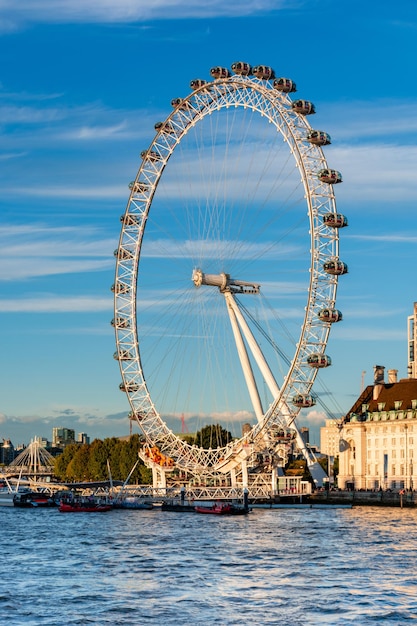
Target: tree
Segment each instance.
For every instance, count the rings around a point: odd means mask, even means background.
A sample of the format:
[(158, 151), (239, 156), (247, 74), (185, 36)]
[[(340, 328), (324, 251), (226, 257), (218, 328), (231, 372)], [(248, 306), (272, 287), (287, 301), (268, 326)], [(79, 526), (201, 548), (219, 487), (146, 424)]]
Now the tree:
[(214, 425), (208, 425), (204, 427), (196, 433), (194, 441), (196, 445), (205, 449), (224, 447), (225, 446), (232, 441), (233, 437), (231, 433), (223, 428), (219, 423)]
[[(62, 481), (92, 481), (96, 480), (103, 481), (109, 479), (108, 466), (109, 461), (112, 478), (124, 482), (138, 459), (138, 452), (141, 446), (141, 438), (136, 434), (125, 440), (114, 438), (108, 438), (103, 441), (98, 439), (94, 440), (91, 444), (72, 444), (66, 447), (62, 454), (55, 459), (55, 476)], [(130, 479), (130, 483), (147, 484), (152, 483), (152, 471), (140, 460)]]

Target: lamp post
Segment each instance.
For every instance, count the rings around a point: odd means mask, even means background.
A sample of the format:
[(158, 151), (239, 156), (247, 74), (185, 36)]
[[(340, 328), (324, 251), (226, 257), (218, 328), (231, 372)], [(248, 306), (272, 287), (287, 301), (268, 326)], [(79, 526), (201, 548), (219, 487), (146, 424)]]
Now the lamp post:
[(405, 467), (404, 486), (407, 491), (409, 487), (408, 474), (408, 425), (404, 423), (405, 443)]

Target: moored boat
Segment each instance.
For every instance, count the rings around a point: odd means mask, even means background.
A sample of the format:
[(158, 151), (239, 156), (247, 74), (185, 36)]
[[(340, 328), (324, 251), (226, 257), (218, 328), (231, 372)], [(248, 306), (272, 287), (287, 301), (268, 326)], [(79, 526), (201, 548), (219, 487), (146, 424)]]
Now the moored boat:
[(98, 498), (94, 496), (81, 496), (79, 497), (75, 496), (70, 498), (63, 498), (59, 505), (59, 512), (103, 512), (110, 511), (113, 507), (111, 503), (105, 498)]
[(51, 498), (49, 494), (37, 492), (28, 491), (26, 492), (19, 492), (13, 495), (13, 506), (20, 508), (40, 508), (53, 507), (57, 505), (53, 498)]
[(114, 508), (130, 509), (143, 510), (150, 510), (154, 508), (153, 503), (142, 498), (130, 496), (116, 500), (113, 504)]
[(195, 512), (205, 514), (224, 515), (244, 515), (248, 514), (249, 510), (248, 508), (237, 506), (231, 503), (223, 502), (215, 502), (211, 507), (205, 506), (195, 506)]

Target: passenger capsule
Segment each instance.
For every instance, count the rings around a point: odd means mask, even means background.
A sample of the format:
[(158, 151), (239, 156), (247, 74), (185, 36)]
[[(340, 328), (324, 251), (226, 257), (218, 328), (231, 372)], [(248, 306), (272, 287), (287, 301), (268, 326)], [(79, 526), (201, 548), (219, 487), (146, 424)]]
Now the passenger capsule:
[(319, 311), (317, 315), (321, 322), (334, 323), (342, 321), (343, 317), (342, 313), (338, 310), (331, 308), (324, 308)]
[(288, 428), (286, 429), (283, 428), (273, 429), (272, 434), (275, 440), (281, 441), (283, 443), (287, 443), (296, 438), (296, 432), (293, 430)]
[(252, 73), (259, 79), (267, 80), (273, 78), (275, 78), (275, 74), (273, 69), (271, 67), (263, 65), (258, 65), (253, 68)]
[(327, 367), (331, 365), (331, 358), (328, 356), (324, 354), (316, 353), (311, 353), (307, 358), (307, 362), (310, 367), (317, 368), (323, 368)]
[(328, 213), (323, 215), (323, 223), (327, 226), (333, 228), (342, 228), (348, 226), (348, 221), (346, 217), (342, 214), (336, 213)]
[(158, 132), (162, 132), (170, 134), (175, 132), (175, 129), (171, 126), (170, 122), (166, 121), (168, 122), (157, 122), (154, 126), (155, 130)]
[(130, 288), (128, 284), (127, 284), (120, 281), (117, 282), (111, 286), (111, 290), (113, 293), (120, 294), (126, 294), (130, 292)]
[(326, 273), (332, 275), (342, 275), (348, 273), (348, 266), (343, 262), (337, 259), (331, 259), (323, 264), (323, 268)]
[(331, 169), (323, 169), (318, 172), (318, 177), (320, 181), (329, 184), (337, 184), (342, 182), (342, 177), (341, 173), (335, 170)]
[(111, 321), (111, 325), (115, 328), (123, 329), (131, 327), (130, 326), (130, 322), (128, 318), (122, 317), (116, 317), (118, 318), (113, 318)]
[(135, 381), (129, 381), (125, 383), (120, 383), (119, 388), (120, 390), (128, 393), (137, 392), (140, 388), (139, 384), (134, 382)]
[(278, 78), (276, 78), (273, 83), (273, 88), (277, 90), (285, 93), (289, 93), (297, 91), (296, 87), (296, 83), (294, 82), (290, 79), (282, 77)]
[(119, 248), (114, 251), (114, 256), (118, 258), (120, 260), (129, 260), (133, 258), (133, 254), (131, 251), (124, 248)]
[(292, 103), (292, 107), (293, 111), (297, 113), (302, 115), (306, 115), (315, 114), (315, 105), (311, 102), (304, 100), (297, 100), (293, 102)]
[(114, 352), (113, 357), (116, 360), (132, 360), (133, 358), (132, 354), (127, 350), (121, 350), (118, 352)]
[(232, 64), (231, 68), (234, 73), (238, 75), (241, 75), (248, 76), (252, 74), (252, 66), (245, 62), (237, 62)]
[(228, 69), (223, 67), (214, 67), (210, 69), (210, 73), (213, 78), (216, 79), (227, 78), (231, 75)]
[(148, 150), (143, 150), (140, 155), (143, 160), (148, 160), (154, 162), (160, 160), (161, 157), (157, 152)]
[(174, 98), (171, 102), (172, 107), (182, 109), (182, 110), (191, 109), (192, 107), (189, 101), (185, 99), (181, 98)]
[(138, 215), (128, 213), (125, 214), (120, 216), (120, 221), (126, 226), (136, 226), (140, 224), (140, 220)]
[(331, 144), (331, 138), (329, 134), (323, 131), (315, 130), (311, 130), (307, 135), (307, 141), (315, 145), (322, 146)]
[(135, 181), (133, 181), (129, 183), (129, 189), (134, 193), (138, 194), (145, 193), (149, 190), (149, 186), (146, 184), (141, 182)]
[(195, 90), (203, 87), (208, 84), (206, 80), (202, 79), (195, 79), (190, 82), (190, 88), (193, 90)]
[(292, 402), (295, 406), (302, 408), (306, 408), (314, 406), (316, 403), (315, 397), (309, 394), (298, 394), (293, 397)]

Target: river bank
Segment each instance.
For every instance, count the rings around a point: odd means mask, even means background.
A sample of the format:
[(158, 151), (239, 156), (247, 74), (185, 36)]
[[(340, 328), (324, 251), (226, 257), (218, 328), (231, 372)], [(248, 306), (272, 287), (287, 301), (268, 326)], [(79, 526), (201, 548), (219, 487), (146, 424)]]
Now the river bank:
[(417, 494), (413, 491), (396, 492), (380, 490), (382, 491), (341, 491), (336, 490), (330, 491), (317, 492), (309, 496), (309, 502), (314, 503), (343, 504), (351, 503), (354, 506), (373, 506), (396, 507), (417, 507)]

